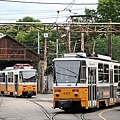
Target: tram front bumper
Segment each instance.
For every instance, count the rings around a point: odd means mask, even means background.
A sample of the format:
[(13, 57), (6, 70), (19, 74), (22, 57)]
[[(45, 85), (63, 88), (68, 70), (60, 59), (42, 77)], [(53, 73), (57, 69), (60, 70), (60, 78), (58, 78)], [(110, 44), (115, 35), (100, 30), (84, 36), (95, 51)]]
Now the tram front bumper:
[(62, 100), (58, 100), (58, 107), (61, 109), (66, 109), (71, 108), (72, 104), (72, 100), (70, 99), (64, 99)]
[(31, 96), (36, 95), (36, 92), (34, 91), (26, 91), (21, 93), (23, 94), (21, 95), (27, 96)]

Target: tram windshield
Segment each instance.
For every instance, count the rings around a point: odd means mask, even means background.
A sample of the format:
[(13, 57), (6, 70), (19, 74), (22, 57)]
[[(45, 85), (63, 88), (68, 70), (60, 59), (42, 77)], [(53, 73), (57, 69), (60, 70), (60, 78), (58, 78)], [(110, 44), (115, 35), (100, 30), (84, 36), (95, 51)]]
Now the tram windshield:
[(36, 82), (36, 71), (21, 71), (20, 74), (20, 82)]
[(70, 61), (66, 60), (68, 61), (55, 61), (54, 64), (54, 82), (57, 83), (77, 83), (78, 81), (79, 73), (80, 65), (80, 61)]

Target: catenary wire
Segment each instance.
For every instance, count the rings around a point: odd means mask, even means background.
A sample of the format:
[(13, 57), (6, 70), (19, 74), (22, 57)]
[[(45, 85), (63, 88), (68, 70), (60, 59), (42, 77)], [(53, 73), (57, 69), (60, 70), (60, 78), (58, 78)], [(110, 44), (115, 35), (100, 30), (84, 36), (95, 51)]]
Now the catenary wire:
[[(39, 4), (50, 4), (57, 5), (55, 4), (64, 5), (69, 5), (71, 3), (62, 3), (48, 2), (40, 2), (26, 1), (21, 1), (13, 0), (15, 1), (11, 0), (0, 0), (0, 1), (7, 2), (13, 2), (22, 3), (26, 3)], [(99, 3), (75, 3), (72, 5), (97, 5)]]

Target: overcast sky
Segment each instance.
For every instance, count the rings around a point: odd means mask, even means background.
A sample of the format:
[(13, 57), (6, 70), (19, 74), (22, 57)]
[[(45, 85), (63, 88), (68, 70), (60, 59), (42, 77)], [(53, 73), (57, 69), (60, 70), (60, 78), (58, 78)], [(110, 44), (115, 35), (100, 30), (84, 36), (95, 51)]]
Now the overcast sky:
[[(97, 4), (95, 5), (88, 5), (88, 4), (94, 3), (98, 3), (98, 0), (92, 0), (90, 3), (90, 0), (5, 0), (0, 0), (0, 22), (5, 21), (15, 21), (21, 19), (26, 16), (29, 16), (40, 20), (44, 23), (45, 22), (62, 22), (66, 21), (67, 17), (74, 14), (84, 14), (84, 12), (85, 8), (94, 9), (96, 8)], [(45, 3), (70, 3), (70, 5), (66, 4), (40, 4), (44, 2)], [(86, 3), (87, 5), (81, 5), (80, 3)], [(35, 2), (33, 3), (25, 3), (26, 2)], [(19, 1), (17, 2), (10, 2), (12, 1)], [(21, 3), (21, 1), (25, 2), (23, 3)], [(58, 13), (57, 11), (59, 11), (59, 15)], [(80, 5), (75, 5), (78, 4)], [(36, 3), (37, 2), (39, 3)]]

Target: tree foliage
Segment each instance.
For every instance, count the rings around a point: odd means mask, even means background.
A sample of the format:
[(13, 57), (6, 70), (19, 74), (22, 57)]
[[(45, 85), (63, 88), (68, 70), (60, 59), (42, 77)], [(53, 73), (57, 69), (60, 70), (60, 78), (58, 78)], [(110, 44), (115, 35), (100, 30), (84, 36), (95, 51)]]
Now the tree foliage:
[[(43, 55), (44, 51), (44, 42), (45, 38), (44, 37), (44, 33), (48, 33), (47, 44), (47, 54), (48, 66), (52, 63), (52, 59), (56, 57), (56, 39), (58, 39), (59, 46), (58, 47), (59, 51), (58, 55), (60, 58), (63, 54), (68, 52), (67, 49), (66, 42), (67, 36), (65, 27), (59, 26), (56, 27), (52, 26), (48, 26), (32, 25), (31, 27), (27, 25), (22, 25), (16, 26), (13, 25), (5, 27), (6, 33), (20, 42), (21, 42), (28, 47), (36, 51), (37, 53), (38, 47), (38, 31), (40, 34), (40, 55), (44, 56)], [(103, 38), (99, 37), (100, 38), (96, 38), (95, 52), (99, 54), (108, 55), (108, 37)], [(113, 55), (113, 59), (120, 61), (120, 57), (118, 56), (120, 53), (120, 49), (119, 51), (120, 45), (119, 41), (120, 39), (120, 38), (119, 34), (115, 34), (114, 33), (112, 42), (113, 50), (112, 48)], [(78, 31), (77, 33), (72, 33), (71, 31), (71, 52), (75, 51), (74, 50), (74, 47), (77, 41), (75, 52), (80, 52), (80, 41), (81, 35)], [(101, 15), (103, 14), (99, 12), (99, 15), (97, 11), (98, 10), (94, 10), (86, 9), (85, 11), (87, 15), (90, 15), (95, 16), (95, 21), (100, 22), (101, 20), (100, 18), (99, 20), (100, 13)], [(40, 22), (40, 21), (28, 16), (27, 16), (22, 19), (19, 20), (19, 22)], [(95, 33), (89, 33), (88, 36), (89, 44), (90, 42), (91, 52), (92, 52), (93, 47), (93, 43), (95, 39), (94, 36)], [(71, 30), (76, 28), (79, 26), (71, 26)], [(105, 18), (106, 17), (101, 17), (103, 20), (104, 21), (108, 19), (107, 17)], [(64, 35), (62, 34), (66, 35), (65, 37), (60, 37)], [(11, 30), (16, 32), (10, 32)], [(100, 8), (99, 6), (99, 10), (100, 12)], [(98, 35), (100, 34), (96, 34), (96, 36)], [(16, 31), (19, 30), (19, 32)], [(85, 41), (86, 43), (86, 38)], [(86, 45), (85, 46), (86, 48)]]
[(120, 13), (120, 1), (118, 0), (99, 0), (99, 3), (97, 8), (97, 12), (100, 18), (101, 18), (101, 22), (106, 22), (109, 20), (107, 19), (112, 19), (113, 22), (120, 22), (120, 15), (119, 17)]
[(97, 12), (100, 18), (101, 18), (101, 22), (108, 22), (108, 19), (112, 19), (113, 22), (119, 22), (120, 20), (120, 1), (118, 0), (99, 0), (98, 7), (97, 8)]
[(34, 19), (34, 18), (29, 16), (25, 16), (25, 17), (22, 18), (24, 19), (19, 19), (18, 22), (40, 22), (40, 20), (38, 19)]
[(112, 22), (120, 22), (120, 1), (118, 0), (99, 0), (98, 4), (97, 9), (85, 9), (86, 16), (87, 15), (92, 15), (94, 18), (96, 23), (97, 22), (108, 22), (109, 18), (110, 20), (111, 18)]
[[(99, 0), (98, 4), (97, 9), (93, 10), (95, 9), (85, 9), (85, 14), (88, 15), (92, 15), (94, 19), (93, 23), (94, 22), (108, 22), (109, 18), (110, 20), (111, 18), (112, 22), (120, 22), (120, 1), (116, 0)], [(97, 38), (96, 41), (96, 45), (95, 49), (96, 53), (107, 55), (109, 55), (108, 52), (108, 37), (104, 38)], [(120, 35), (118, 32), (117, 34), (113, 34), (112, 37), (112, 54), (113, 59), (117, 59), (116, 60), (120, 61), (120, 57), (118, 56), (120, 53), (119, 49), (120, 45), (119, 47), (120, 42), (119, 44), (120, 40)], [(93, 45), (93, 41), (92, 41), (93, 39), (91, 37), (88, 39), (92, 40), (90, 42), (92, 45), (91, 46)]]

